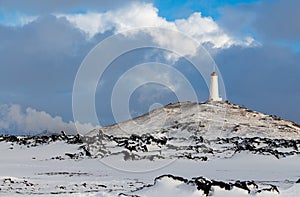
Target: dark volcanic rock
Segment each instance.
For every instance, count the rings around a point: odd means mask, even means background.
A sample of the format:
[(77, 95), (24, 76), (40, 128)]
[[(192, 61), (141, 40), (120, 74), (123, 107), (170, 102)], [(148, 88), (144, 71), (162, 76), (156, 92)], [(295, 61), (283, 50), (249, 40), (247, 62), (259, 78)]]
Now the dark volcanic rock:
[(203, 191), (204, 195), (208, 196), (212, 196), (214, 195), (214, 191), (213, 187), (218, 187), (225, 190), (231, 190), (235, 187), (239, 188), (246, 191), (250, 194), (254, 194), (264, 192), (262, 191), (269, 192), (275, 192), (279, 193), (279, 191), (277, 187), (273, 185), (268, 185), (264, 184), (261, 186), (257, 185), (254, 181), (239, 181), (239, 180), (234, 183), (227, 183), (222, 181), (218, 181), (212, 180), (202, 177), (196, 177), (191, 179), (191, 180), (178, 176), (168, 174), (166, 175), (162, 175), (154, 179), (154, 184), (144, 185), (143, 187), (136, 189), (138, 190), (132, 191), (135, 192), (141, 190), (145, 188), (150, 188), (157, 184), (161, 179), (167, 178), (179, 181), (186, 185), (195, 186), (197, 190), (199, 190)]
[(250, 193), (250, 189), (249, 189), (246, 181), (237, 181), (232, 185), (234, 186), (242, 189), (248, 191), (248, 193)]
[[(124, 154), (126, 159), (150, 159), (148, 160), (169, 158), (171, 159), (178, 158), (202, 161), (207, 161), (216, 158), (230, 157), (241, 152), (249, 152), (253, 154), (267, 155), (271, 155), (279, 159), (289, 156), (300, 154), (300, 140), (274, 139), (255, 137), (250, 138), (244, 137), (218, 138), (209, 140), (204, 138), (196, 133), (192, 134), (186, 138), (182, 137), (180, 138), (175, 136), (169, 137), (162, 134), (158, 135), (146, 133), (146, 134), (138, 135), (134, 134), (127, 137), (117, 137), (105, 134), (100, 130), (98, 135), (92, 137), (76, 135), (66, 135), (63, 131), (60, 135), (40, 136), (0, 136), (0, 141), (10, 142), (11, 144), (10, 149), (14, 149), (15, 145), (25, 146), (29, 148), (38, 146), (44, 144), (49, 144), (58, 141), (63, 141), (68, 144), (78, 144), (81, 154), (76, 156), (75, 158), (83, 158), (84, 156), (94, 158), (100, 158), (118, 154)], [(66, 156), (72, 158), (70, 154)], [(136, 154), (130, 154), (134, 152)]]

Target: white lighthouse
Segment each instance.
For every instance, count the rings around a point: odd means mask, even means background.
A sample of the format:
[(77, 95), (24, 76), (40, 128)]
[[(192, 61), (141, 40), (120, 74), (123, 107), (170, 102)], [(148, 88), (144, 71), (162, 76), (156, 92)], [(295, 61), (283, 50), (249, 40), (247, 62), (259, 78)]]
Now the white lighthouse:
[(219, 97), (218, 82), (218, 76), (216, 72), (214, 72), (211, 74), (210, 89), (210, 95), (209, 100), (212, 101), (222, 101), (222, 98)]

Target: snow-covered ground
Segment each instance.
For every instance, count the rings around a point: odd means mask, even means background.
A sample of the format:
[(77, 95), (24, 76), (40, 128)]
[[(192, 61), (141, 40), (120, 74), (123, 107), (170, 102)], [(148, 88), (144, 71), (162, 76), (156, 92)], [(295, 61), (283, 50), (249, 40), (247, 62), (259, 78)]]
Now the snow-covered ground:
[[(155, 110), (149, 114), (124, 123), (92, 131), (86, 136), (68, 136), (10, 137), (4, 136), (0, 137), (0, 195), (52, 195), (79, 196), (83, 195), (96, 196), (207, 196), (298, 196), (300, 189), (300, 154), (300, 127), (295, 123), (249, 110), (235, 105), (223, 103), (211, 104), (182, 103), (169, 105), (164, 108)], [(131, 134), (127, 133), (130, 128)]]

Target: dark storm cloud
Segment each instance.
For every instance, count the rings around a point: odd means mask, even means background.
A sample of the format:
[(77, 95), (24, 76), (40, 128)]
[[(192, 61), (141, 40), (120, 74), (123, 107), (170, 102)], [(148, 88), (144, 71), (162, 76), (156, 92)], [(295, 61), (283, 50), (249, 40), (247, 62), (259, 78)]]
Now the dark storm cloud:
[(71, 95), (74, 79), (78, 68), (84, 57), (95, 44), (110, 33), (98, 35), (92, 40), (87, 41), (85, 34), (78, 29), (74, 28), (67, 20), (50, 15), (46, 15), (27, 25), (20, 27), (16, 27), (0, 26), (0, 87), (1, 91), (0, 96), (1, 103), (15, 103), (20, 104), (25, 107), (29, 106), (34, 108), (48, 111), (53, 115), (61, 115), (69, 120), (72, 116), (71, 105)]
[(255, 34), (255, 37), (259, 39), (261, 38), (268, 41), (287, 42), (300, 42), (300, 22), (299, 24), (300, 14), (299, 9), (300, 5), (300, 1), (296, 0), (277, 0), (273, 1), (261, 1), (256, 3), (250, 4), (242, 4), (235, 6), (231, 6), (225, 7), (220, 9), (221, 15), (220, 22), (227, 30), (232, 32), (236, 34), (239, 33), (246, 33)]
[(116, 7), (120, 7), (124, 5), (132, 2), (136, 2), (138, 0), (112, 0), (114, 1), (108, 0), (84, 0), (86, 1), (78, 0), (53, 0), (49, 1), (33, 0), (21, 0), (23, 1), (15, 0), (0, 0), (0, 10), (5, 11), (17, 11), (29, 14), (33, 14), (38, 15), (43, 14), (47, 14), (55, 12), (62, 12), (83, 11), (90, 10), (95, 11), (95, 10), (99, 11), (103, 11), (111, 9)]
[(233, 47), (223, 51), (216, 56), (216, 61), (221, 71), (226, 87), (228, 97), (231, 102), (240, 104), (259, 111), (280, 116), (284, 118), (300, 122), (299, 114), (300, 108), (299, 102), (300, 98), (300, 87), (299, 89), (300, 80), (299, 76), (300, 70), (299, 64), (300, 60), (300, 53), (294, 53), (291, 49), (277, 46), (263, 46), (256, 48), (251, 48)]
[(278, 0), (267, 4), (269, 3), (265, 3), (260, 9), (260, 13), (257, 20), (255, 24), (256, 30), (261, 33), (267, 38), (271, 38), (280, 40), (283, 39), (289, 41), (296, 41), (300, 42), (300, 21), (299, 23), (300, 15), (299, 9), (300, 7), (300, 0)]

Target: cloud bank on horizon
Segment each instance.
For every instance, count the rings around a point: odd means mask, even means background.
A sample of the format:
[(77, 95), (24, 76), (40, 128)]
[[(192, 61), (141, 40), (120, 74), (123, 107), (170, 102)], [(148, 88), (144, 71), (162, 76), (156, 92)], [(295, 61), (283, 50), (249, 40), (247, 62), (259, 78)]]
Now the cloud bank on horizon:
[[(52, 1), (41, 1), (29, 0), (21, 2), (1, 0), (0, 5), (0, 90), (1, 115), (0, 130), (10, 130), (16, 132), (34, 132), (43, 130), (56, 131), (66, 129), (72, 131), (76, 130), (72, 121), (72, 88), (77, 70), (86, 54), (100, 41), (115, 33), (123, 32), (126, 37), (126, 30), (143, 27), (160, 27), (182, 32), (195, 39), (204, 46), (212, 55), (220, 69), (224, 79), (229, 100), (256, 110), (300, 122), (299, 115), (300, 107), (297, 103), (300, 99), (299, 83), (300, 41), (299, 35), (300, 27), (298, 21), (300, 16), (296, 8), (300, 6), (300, 2), (296, 0), (258, 1), (243, 0), (237, 1), (228, 0), (221, 3), (217, 1), (179, 1), (175, 3), (171, 1), (118, 1), (113, 3), (109, 1)], [(147, 90), (142, 88), (136, 92), (131, 104), (135, 115), (139, 115), (148, 111), (143, 105), (150, 106), (154, 102), (160, 102), (164, 104), (176, 101), (173, 95), (167, 90), (153, 98), (153, 91), (158, 87), (154, 87)], [(132, 63), (134, 58), (144, 61), (163, 61), (183, 69), (187, 67), (180, 59), (170, 60), (170, 56), (165, 56), (165, 52), (148, 51), (143, 53), (134, 53), (122, 59), (123, 64)], [(197, 55), (197, 49), (192, 46), (185, 46), (183, 41), (170, 37), (171, 43), (162, 36), (152, 32), (148, 32), (152, 39), (160, 45), (180, 44), (188, 49), (186, 55)], [(101, 101), (98, 107), (105, 125), (114, 123), (109, 106), (109, 100)], [(185, 71), (195, 86), (201, 82), (189, 71)], [(112, 84), (99, 85), (98, 94), (111, 94), (102, 89)], [(148, 92), (152, 95), (147, 101), (139, 99)], [(207, 91), (203, 89), (198, 91), (202, 99)], [(91, 129), (91, 125), (82, 123), (82, 128)], [(119, 72), (112, 69), (111, 74)]]
[(96, 127), (88, 123), (84, 124), (78, 123), (80, 122), (75, 123), (71, 121), (67, 122), (63, 121), (61, 117), (57, 116), (53, 117), (45, 111), (38, 111), (34, 109), (29, 107), (23, 112), (21, 106), (16, 104), (8, 105), (2, 104), (4, 105), (0, 105), (0, 127), (2, 130), (2, 134), (7, 134), (11, 133), (16, 134), (22, 134), (33, 135), (40, 134), (46, 131), (50, 133), (59, 133), (64, 130), (68, 134), (77, 134), (77, 130), (80, 133), (84, 133), (91, 130)]

